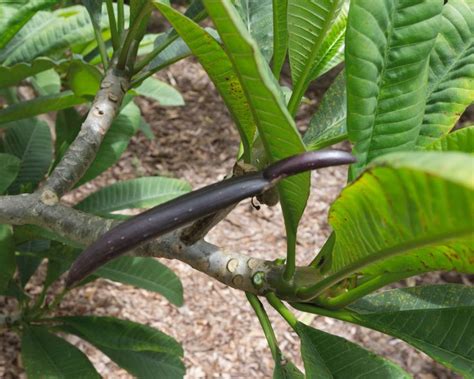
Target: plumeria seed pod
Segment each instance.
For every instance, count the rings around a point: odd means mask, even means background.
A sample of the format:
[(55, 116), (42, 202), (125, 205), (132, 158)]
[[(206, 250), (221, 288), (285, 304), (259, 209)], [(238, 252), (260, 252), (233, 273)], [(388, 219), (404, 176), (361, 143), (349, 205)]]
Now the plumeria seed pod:
[(256, 196), (261, 194), (286, 177), (307, 171), (330, 166), (342, 165), (355, 162), (355, 158), (349, 153), (337, 150), (324, 150), (315, 152), (308, 152), (287, 158), (272, 164), (262, 171), (230, 178), (189, 193), (163, 204), (159, 205), (131, 218), (108, 231), (86, 249), (76, 260), (73, 264), (66, 280), (66, 285), (70, 287), (109, 261), (121, 255), (147, 241), (175, 230), (185, 225), (237, 203), (246, 198)]

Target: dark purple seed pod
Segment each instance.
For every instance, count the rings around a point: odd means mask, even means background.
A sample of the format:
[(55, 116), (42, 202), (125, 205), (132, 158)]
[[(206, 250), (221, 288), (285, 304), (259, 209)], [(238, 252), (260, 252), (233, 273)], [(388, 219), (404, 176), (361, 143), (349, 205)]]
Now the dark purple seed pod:
[(286, 177), (307, 171), (325, 167), (343, 165), (355, 162), (355, 158), (350, 153), (338, 150), (322, 150), (320, 151), (313, 151), (286, 158), (270, 165), (263, 170), (263, 174), (266, 179), (272, 180), (280, 180)]
[(262, 194), (278, 181), (286, 177), (317, 168), (353, 163), (355, 159), (352, 155), (346, 152), (334, 150), (325, 150), (316, 152), (309, 152), (287, 158), (271, 165), (262, 171), (228, 179), (197, 190), (150, 209), (120, 224), (104, 234), (87, 248), (76, 260), (73, 264), (66, 280), (66, 285), (70, 287), (110, 260), (121, 255), (146, 241), (168, 233), (194, 221), (237, 203), (246, 198)]

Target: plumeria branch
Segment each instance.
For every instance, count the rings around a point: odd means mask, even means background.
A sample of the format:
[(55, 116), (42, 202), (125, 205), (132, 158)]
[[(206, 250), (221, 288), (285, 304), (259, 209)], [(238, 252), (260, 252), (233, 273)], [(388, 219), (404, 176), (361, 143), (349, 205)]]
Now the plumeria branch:
[[(199, 241), (192, 245), (187, 245), (179, 239), (179, 230), (143, 244), (127, 253), (132, 256), (155, 257), (170, 259), (177, 259), (233, 288), (259, 295), (264, 295), (269, 292), (276, 292), (279, 297), (294, 301), (302, 301), (296, 295), (296, 288), (303, 284), (307, 285), (320, 279), (317, 269), (310, 267), (298, 267), (294, 283), (285, 282), (281, 278), (284, 266), (276, 262), (254, 258), (240, 253), (226, 251), (203, 240)], [(0, 223), (19, 225), (31, 224), (45, 228), (67, 240), (86, 246), (97, 240), (101, 235), (120, 223), (119, 221), (106, 219), (74, 209), (60, 203), (49, 205), (41, 201), (39, 194), (22, 194), (24, 195), (6, 196), (0, 197)]]
[(105, 135), (109, 129), (120, 108), (123, 98), (129, 87), (129, 78), (127, 72), (116, 69), (114, 60), (111, 67), (106, 73), (99, 90), (78, 135), (65, 154), (46, 181), (44, 185), (39, 191), (41, 195), (41, 201), (50, 204), (55, 203), (80, 180), (94, 160)]

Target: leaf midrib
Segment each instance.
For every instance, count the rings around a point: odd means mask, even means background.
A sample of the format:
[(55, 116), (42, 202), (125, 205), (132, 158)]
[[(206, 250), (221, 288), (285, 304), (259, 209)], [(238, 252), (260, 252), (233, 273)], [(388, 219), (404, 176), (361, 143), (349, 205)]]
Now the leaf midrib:
[(399, 254), (407, 253), (413, 250), (432, 246), (446, 241), (450, 241), (463, 238), (463, 237), (472, 235), (473, 231), (471, 227), (452, 232), (438, 235), (437, 237), (423, 238), (394, 246), (371, 253), (368, 255), (357, 261), (352, 263), (345, 267), (326, 274), (325, 278), (317, 283), (314, 287), (314, 291), (318, 294), (323, 290), (337, 283), (341, 280), (363, 268), (382, 260), (395, 256)]

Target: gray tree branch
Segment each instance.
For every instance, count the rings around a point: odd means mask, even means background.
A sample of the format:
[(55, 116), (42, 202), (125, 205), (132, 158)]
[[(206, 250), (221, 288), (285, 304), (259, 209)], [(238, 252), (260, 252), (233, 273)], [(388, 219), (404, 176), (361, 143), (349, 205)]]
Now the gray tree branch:
[(101, 83), (101, 87), (96, 96), (78, 135), (64, 155), (61, 161), (55, 168), (46, 181), (43, 187), (39, 190), (41, 194), (41, 200), (46, 203), (53, 204), (57, 201), (80, 180), (94, 160), (106, 133), (110, 127), (114, 119), (120, 108), (123, 98), (129, 87), (129, 81), (128, 74), (124, 71), (118, 71), (113, 63)]
[[(129, 252), (129, 255), (136, 256), (159, 257), (169, 259), (177, 259), (233, 288), (260, 295), (273, 291), (282, 298), (294, 301), (302, 301), (295, 295), (295, 288), (303, 282), (308, 285), (320, 278), (315, 269), (310, 267), (298, 267), (294, 283), (289, 283), (282, 280), (283, 266), (274, 262), (250, 257), (239, 253), (226, 251), (203, 240), (198, 241), (192, 245), (186, 245), (179, 237), (179, 230), (144, 244)], [(79, 211), (61, 204), (48, 205), (39, 200), (39, 194), (25, 194), (20, 195), (0, 197), (0, 222), (15, 225), (31, 224), (46, 228), (61, 237), (85, 246), (93, 242), (101, 235), (120, 222), (106, 219)]]

